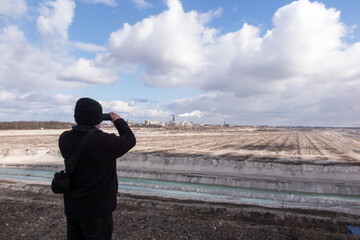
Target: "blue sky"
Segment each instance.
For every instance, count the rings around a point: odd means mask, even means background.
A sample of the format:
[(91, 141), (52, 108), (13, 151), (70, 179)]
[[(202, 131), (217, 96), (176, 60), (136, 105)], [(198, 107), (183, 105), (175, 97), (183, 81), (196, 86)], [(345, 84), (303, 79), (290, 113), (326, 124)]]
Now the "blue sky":
[(180, 120), (218, 124), (226, 123), (246, 125), (335, 126), (360, 127), (360, 28), (360, 16), (357, 12), (360, 7), (360, 1), (354, 0), (295, 1), (279, 0), (208, 1), (172, 0), (161, 1), (139, 0), (60, 0), (27, 1), (22, 0), (0, 0), (0, 121), (45, 120), (73, 121), (73, 110), (76, 100), (81, 97), (91, 97), (101, 102), (105, 112), (114, 111), (127, 118), (140, 122), (147, 120), (170, 121), (173, 113)]

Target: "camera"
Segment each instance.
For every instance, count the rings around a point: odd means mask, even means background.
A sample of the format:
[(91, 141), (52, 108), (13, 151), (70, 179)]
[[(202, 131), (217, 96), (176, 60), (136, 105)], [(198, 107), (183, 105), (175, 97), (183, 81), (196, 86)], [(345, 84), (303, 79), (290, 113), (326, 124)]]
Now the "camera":
[(103, 114), (102, 115), (102, 121), (112, 120), (112, 118), (111, 118), (109, 113), (105, 113)]

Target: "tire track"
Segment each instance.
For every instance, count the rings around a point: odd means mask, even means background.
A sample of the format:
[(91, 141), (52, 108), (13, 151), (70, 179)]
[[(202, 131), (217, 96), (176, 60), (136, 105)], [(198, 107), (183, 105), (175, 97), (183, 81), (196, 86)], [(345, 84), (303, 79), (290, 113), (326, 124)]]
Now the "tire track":
[(291, 135), (291, 133), (288, 133), (285, 139), (281, 144), (280, 147), (280, 151), (278, 152), (280, 152), (284, 151), (286, 143), (287, 143)]
[[(327, 140), (327, 141), (332, 143), (334, 145), (344, 150), (345, 155), (346, 153), (346, 151), (351, 151), (355, 153), (359, 153), (360, 152), (360, 148), (354, 148), (354, 146), (360, 147), (360, 142), (355, 139), (356, 138), (348, 137), (351, 139), (346, 138), (342, 135), (340, 134), (336, 134), (333, 132), (331, 132), (331, 134), (336, 136), (333, 138), (326, 136), (325, 137), (323, 133), (319, 133), (319, 137), (320, 137)], [(353, 146), (348, 146), (351, 145)]]
[[(264, 150), (269, 144), (270, 143), (275, 141), (282, 135), (278, 134), (277, 135), (269, 137), (267, 135), (266, 137), (256, 141), (249, 144), (247, 144), (243, 146), (239, 146), (239, 149), (252, 150)], [(265, 142), (265, 144), (259, 144), (263, 142)]]
[[(319, 155), (323, 156), (324, 155), (320, 150), (306, 134), (304, 134), (304, 137), (308, 140), (314, 150), (315, 149), (319, 154)], [(309, 149), (309, 155), (310, 153), (310, 147)]]
[(237, 137), (235, 136), (230, 139), (225, 139), (217, 142), (216, 146), (210, 149), (211, 151), (215, 151), (224, 150), (225, 148), (229, 148), (233, 150), (239, 150), (238, 145), (239, 147), (239, 143), (242, 143), (246, 141), (246, 137), (245, 139), (242, 137)]
[(301, 155), (301, 151), (299, 139), (299, 133), (296, 133), (296, 143), (297, 155), (301, 156), (299, 155)]
[[(265, 140), (265, 144), (260, 145), (256, 150), (262, 151), (265, 150), (267, 150), (271, 144), (277, 141), (282, 135), (283, 134), (278, 134), (268, 139), (264, 139), (261, 141), (257, 141), (260, 142), (264, 142)], [(251, 160), (256, 159), (257, 156), (254, 154), (253, 154), (243, 159), (246, 160)], [(274, 157), (268, 156), (268, 158), (273, 159), (274, 159)], [(255, 146), (254, 145), (254, 144), (250, 146), (251, 147)], [(248, 149), (250, 150), (254, 150), (256, 149)]]
[(318, 134), (317, 136), (313, 136), (313, 137), (318, 143), (322, 145), (326, 152), (327, 151), (331, 153), (329, 154), (333, 154), (340, 158), (344, 160), (354, 161), (357, 160), (351, 157), (346, 155), (346, 153), (335, 148), (330, 145), (323, 140), (322, 140), (320, 135)]

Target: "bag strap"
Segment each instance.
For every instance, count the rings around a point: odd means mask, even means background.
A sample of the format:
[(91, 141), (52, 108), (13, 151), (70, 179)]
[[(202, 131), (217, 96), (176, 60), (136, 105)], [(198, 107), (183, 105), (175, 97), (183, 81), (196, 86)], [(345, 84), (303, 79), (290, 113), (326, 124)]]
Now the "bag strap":
[(69, 161), (66, 161), (65, 159), (65, 171), (66, 173), (70, 173), (74, 171), (74, 170), (77, 165), (78, 161), (80, 157), (80, 154), (83, 148), (88, 140), (91, 136), (97, 129), (96, 128), (93, 128), (89, 129), (86, 135), (83, 139), (79, 146), (76, 150), (71, 156)]

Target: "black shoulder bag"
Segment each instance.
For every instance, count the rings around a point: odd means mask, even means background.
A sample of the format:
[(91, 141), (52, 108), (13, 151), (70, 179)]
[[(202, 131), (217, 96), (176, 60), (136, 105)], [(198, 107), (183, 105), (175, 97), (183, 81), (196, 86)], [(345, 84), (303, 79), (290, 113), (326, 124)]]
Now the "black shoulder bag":
[(51, 188), (54, 193), (57, 194), (69, 193), (70, 191), (70, 173), (73, 172), (77, 164), (80, 157), (80, 154), (82, 149), (90, 137), (96, 130), (96, 128), (91, 128), (83, 139), (79, 146), (74, 153), (73, 153), (68, 161), (65, 158), (65, 170), (63, 170), (59, 172), (55, 172), (54, 177), (52, 181)]

